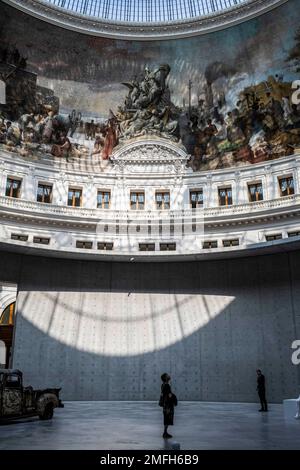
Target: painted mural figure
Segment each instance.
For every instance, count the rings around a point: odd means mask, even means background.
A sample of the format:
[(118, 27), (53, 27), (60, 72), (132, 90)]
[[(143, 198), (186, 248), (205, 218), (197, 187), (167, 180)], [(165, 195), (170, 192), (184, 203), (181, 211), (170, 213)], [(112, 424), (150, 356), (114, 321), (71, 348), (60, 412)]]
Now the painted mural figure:
[(104, 144), (102, 152), (102, 158), (103, 160), (107, 160), (112, 153), (114, 147), (116, 146), (118, 138), (117, 137), (117, 129), (116, 124), (114, 119), (110, 119), (108, 123), (108, 124), (104, 141)]

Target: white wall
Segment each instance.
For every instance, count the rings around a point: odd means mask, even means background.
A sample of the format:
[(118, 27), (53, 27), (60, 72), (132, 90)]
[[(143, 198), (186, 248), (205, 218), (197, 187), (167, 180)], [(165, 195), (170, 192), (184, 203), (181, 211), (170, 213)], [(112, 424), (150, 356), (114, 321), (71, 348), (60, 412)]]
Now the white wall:
[(260, 367), (267, 376), (267, 396), (272, 402), (299, 395), (299, 371), (291, 362), (291, 343), (300, 336), (300, 251), (290, 253), (224, 261), (184, 263), (112, 263), (60, 260), (23, 256), (13, 361), (13, 366), (24, 370), (26, 383), (36, 386), (61, 386), (64, 399), (93, 400), (151, 400), (158, 399), (161, 373), (170, 372), (174, 386), (180, 400), (235, 401), (251, 402), (257, 400), (255, 370)]

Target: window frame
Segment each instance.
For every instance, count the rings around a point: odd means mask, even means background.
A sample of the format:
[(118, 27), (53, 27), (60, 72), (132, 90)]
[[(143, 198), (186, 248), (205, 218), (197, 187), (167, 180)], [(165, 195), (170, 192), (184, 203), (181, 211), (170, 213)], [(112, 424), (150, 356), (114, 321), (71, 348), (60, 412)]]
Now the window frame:
[[(68, 207), (82, 207), (83, 189), (79, 187), (73, 186), (69, 186), (68, 188), (68, 192), (67, 203)], [(79, 202), (79, 206), (74, 203), (76, 199), (74, 195), (72, 197), (72, 204), (69, 204), (70, 199), (69, 195), (72, 190), (73, 193), (77, 192), (76, 191), (80, 192)]]
[(224, 248), (228, 248), (240, 246), (240, 240), (237, 238), (233, 239), (223, 239), (222, 242)]
[[(218, 247), (218, 240), (204, 240), (202, 245), (202, 249), (217, 249)], [(210, 245), (214, 244), (217, 246), (212, 246)], [(205, 245), (209, 245), (210, 246), (205, 246)]]
[[(189, 192), (189, 198), (190, 208), (193, 209), (202, 208), (204, 204), (204, 197), (203, 188), (198, 188), (200, 189), (190, 189)], [(196, 204), (196, 207), (193, 207), (192, 194), (194, 193), (198, 195), (200, 194), (202, 195), (202, 199), (200, 203), (197, 196)]]
[[(156, 210), (170, 210), (171, 204), (171, 199), (170, 190), (156, 190), (155, 193), (155, 202)], [(162, 196), (162, 207), (158, 207), (159, 200), (158, 202), (157, 198), (158, 194)], [(168, 201), (168, 207), (164, 207), (166, 203), (164, 195), (168, 195), (169, 200)]]
[(300, 230), (298, 230), (291, 232), (287, 232), (288, 238), (294, 238), (300, 236)]
[[(106, 210), (110, 209), (111, 205), (111, 190), (107, 190), (99, 189), (97, 191), (97, 209), (101, 209)], [(105, 195), (107, 194), (109, 195), (108, 202), (108, 207), (105, 207), (105, 204), (107, 204), (105, 201)], [(100, 193), (102, 196), (102, 202), (100, 206), (99, 202), (99, 198), (98, 200)]]
[(276, 233), (272, 234), (266, 234), (265, 237), (266, 242), (271, 242), (279, 240), (282, 240), (283, 238), (283, 234), (281, 233)]
[(174, 242), (160, 242), (159, 246), (159, 250), (162, 251), (176, 251), (177, 247), (176, 243)]
[(38, 235), (34, 235), (36, 236), (33, 236), (33, 243), (35, 244), (46, 245), (50, 245), (51, 239), (49, 236)]
[[(144, 242), (139, 243), (139, 251), (142, 252), (154, 252), (156, 250), (155, 246), (155, 242)], [(145, 247), (145, 249), (142, 249), (142, 247)]]
[[(79, 249), (93, 249), (93, 241), (89, 240), (76, 240), (76, 248)], [(83, 246), (78, 246), (81, 244)]]
[(29, 237), (27, 234), (20, 234), (13, 232), (11, 234), (11, 240), (25, 242), (27, 242)]
[[(4, 308), (0, 315), (0, 325), (3, 326), (12, 326), (14, 325), (14, 321), (16, 308), (16, 301), (15, 301), (13, 302), (12, 302)], [(4, 322), (4, 317), (5, 317), (8, 316), (8, 322)]]
[[(218, 191), (219, 205), (221, 207), (229, 207), (233, 205), (233, 195), (232, 186), (221, 186), (223, 187), (218, 187)], [(221, 191), (226, 191), (225, 200), (225, 204), (222, 204), (222, 200)], [(227, 192), (230, 191), (231, 195), (229, 196)], [(229, 204), (229, 197), (231, 201)]]
[[(145, 191), (143, 190), (130, 190), (130, 201), (129, 199), (130, 210), (145, 210)], [(132, 202), (132, 196), (135, 195), (136, 195), (136, 207), (133, 207)], [(142, 195), (143, 197), (143, 203), (141, 203), (139, 201), (139, 196)], [(140, 204), (142, 204), (143, 207), (140, 207)]]
[[(46, 204), (50, 204), (52, 203), (53, 191), (53, 184), (51, 183), (38, 182), (37, 189), (37, 196), (36, 198), (37, 202)], [(43, 191), (43, 194), (42, 201), (40, 201), (38, 200), (39, 194), (39, 188), (41, 187), (46, 188), (50, 188), (49, 201), (45, 201), (45, 195)]]
[[(255, 182), (249, 182), (247, 183), (248, 191), (248, 195), (249, 201), (250, 203), (255, 202), (263, 201), (264, 199), (264, 193), (262, 181), (259, 181)], [(254, 192), (255, 198), (253, 201), (251, 198), (252, 194), (251, 193), (251, 188), (254, 187), (256, 188), (255, 194)], [(257, 187), (260, 186), (261, 188), (261, 192), (260, 194), (258, 190), (257, 192)], [(259, 198), (259, 196), (261, 193), (261, 198)]]
[[(291, 196), (295, 194), (295, 182), (294, 175), (286, 175), (288, 176), (284, 176), (278, 177), (278, 181), (280, 194), (280, 197), (286, 197)], [(282, 187), (282, 181), (283, 181), (286, 180), (287, 182), (287, 186), (286, 190), (287, 194), (283, 194)], [(290, 180), (292, 180), (293, 184), (292, 187), (292, 191), (290, 192), (291, 187), (290, 189), (288, 182)]]
[[(104, 242), (98, 241), (97, 244), (97, 250), (102, 251), (113, 251), (114, 247), (114, 242)], [(103, 245), (103, 248), (99, 247)]]
[[(19, 199), (21, 196), (21, 191), (23, 179), (22, 178), (7, 176), (6, 183), (5, 196), (8, 197)], [(7, 194), (8, 190), (8, 182), (11, 181), (12, 183), (18, 182), (19, 184), (18, 188), (13, 188), (13, 183), (12, 185), (9, 190), (10, 194)], [(14, 189), (17, 189), (17, 194), (15, 197), (13, 194)]]

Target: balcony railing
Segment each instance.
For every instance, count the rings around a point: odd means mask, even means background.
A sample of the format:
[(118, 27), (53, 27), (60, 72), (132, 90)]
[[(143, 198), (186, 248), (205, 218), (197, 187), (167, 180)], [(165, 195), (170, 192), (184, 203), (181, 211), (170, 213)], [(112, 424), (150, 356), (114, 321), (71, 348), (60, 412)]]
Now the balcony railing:
[(102, 221), (106, 223), (120, 221), (131, 221), (135, 223), (142, 223), (149, 220), (172, 220), (177, 221), (183, 219), (187, 221), (196, 219), (201, 220), (208, 218), (229, 217), (236, 215), (246, 215), (267, 211), (293, 207), (300, 204), (300, 194), (296, 194), (275, 199), (235, 205), (194, 209), (186, 208), (179, 210), (121, 210), (73, 207), (41, 203), (17, 198), (13, 198), (5, 196), (0, 196), (0, 211), (11, 210), (28, 214), (35, 214), (39, 216), (67, 217), (77, 219), (82, 218), (97, 222)]

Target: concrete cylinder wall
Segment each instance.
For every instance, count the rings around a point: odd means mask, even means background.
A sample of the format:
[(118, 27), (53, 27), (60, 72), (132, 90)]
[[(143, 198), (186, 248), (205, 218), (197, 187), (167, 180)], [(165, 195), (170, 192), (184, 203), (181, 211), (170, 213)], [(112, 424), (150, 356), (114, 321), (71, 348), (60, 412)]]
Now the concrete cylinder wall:
[(251, 402), (257, 400), (255, 371), (259, 366), (267, 376), (267, 391), (269, 400), (275, 402), (298, 395), (300, 387), (299, 374), (300, 368), (291, 363), (291, 343), (300, 336), (300, 251), (241, 259), (186, 263), (111, 263), (52, 259), (5, 253), (1, 254), (1, 271), (8, 282), (18, 282), (17, 317), (14, 342), (13, 366), (24, 371), (25, 382), (35, 387), (56, 386), (62, 387), (62, 398), (76, 400), (153, 400), (159, 397), (161, 373), (166, 371), (171, 374), (174, 389), (181, 400), (230, 401)]

